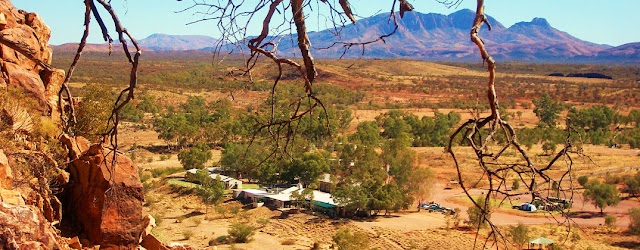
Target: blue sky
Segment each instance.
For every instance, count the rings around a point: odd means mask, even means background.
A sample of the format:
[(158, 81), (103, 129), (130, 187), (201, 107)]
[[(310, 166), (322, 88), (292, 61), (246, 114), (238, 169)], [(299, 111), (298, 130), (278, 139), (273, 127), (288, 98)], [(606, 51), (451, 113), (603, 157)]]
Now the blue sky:
[[(519, 21), (529, 21), (535, 17), (545, 17), (554, 27), (587, 41), (615, 46), (632, 42), (640, 42), (640, 32), (636, 26), (640, 23), (640, 0), (618, 0), (614, 1), (588, 0), (487, 0), (485, 4), (487, 13), (508, 27)], [(111, 3), (119, 14), (122, 22), (137, 39), (142, 39), (154, 33), (160, 33), (182, 35), (206, 35), (216, 37), (218, 33), (214, 22), (204, 22), (187, 26), (186, 23), (203, 17), (192, 12), (174, 13), (191, 5), (193, 0), (112, 0)], [(12, 0), (17, 8), (39, 13), (52, 30), (52, 36), (50, 43), (55, 45), (70, 42), (78, 42), (83, 32), (83, 19), (84, 5), (82, 0)], [(449, 9), (433, 0), (409, 0), (419, 12), (448, 14), (464, 8), (474, 9), (476, 1), (464, 0), (457, 8)], [(354, 11), (360, 16), (366, 17), (381, 12), (388, 12), (391, 0), (382, 1), (368, 0), (351, 0)], [(102, 43), (99, 29), (92, 20), (90, 43)], [(325, 28), (317, 24), (319, 17), (311, 15), (309, 29), (317, 30)], [(250, 27), (250, 34), (258, 33), (258, 25)]]

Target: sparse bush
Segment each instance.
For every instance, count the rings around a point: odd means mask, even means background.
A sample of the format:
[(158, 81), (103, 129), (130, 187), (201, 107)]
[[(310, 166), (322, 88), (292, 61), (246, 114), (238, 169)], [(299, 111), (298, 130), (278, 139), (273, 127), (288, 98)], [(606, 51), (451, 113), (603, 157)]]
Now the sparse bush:
[(528, 235), (529, 231), (527, 227), (521, 223), (517, 223), (519, 224), (516, 226), (511, 228), (511, 234), (513, 242), (520, 248), (526, 243), (528, 239)]
[(189, 240), (194, 234), (195, 233), (191, 230), (186, 230), (182, 231), (182, 234), (185, 240)]
[[(466, 222), (469, 226), (473, 228), (484, 227), (486, 226), (486, 222), (489, 218), (490, 214), (484, 212), (474, 204), (467, 209), (467, 213), (469, 218)], [(485, 206), (485, 198), (484, 196), (480, 196), (476, 201), (476, 203), (483, 207)]]
[(143, 205), (146, 207), (150, 207), (154, 205), (157, 201), (157, 199), (156, 197), (151, 195), (147, 195), (145, 198), (145, 203)]
[(226, 215), (227, 211), (226, 207), (220, 206), (216, 206), (215, 209), (216, 213), (220, 214), (221, 216), (222, 214), (222, 217), (226, 218), (225, 213)]
[(629, 210), (630, 219), (630, 223), (628, 228), (630, 233), (635, 235), (639, 235), (640, 237), (640, 208), (633, 208)]
[(229, 235), (233, 240), (233, 242), (238, 243), (246, 243), (250, 241), (251, 241), (251, 237), (255, 234), (255, 229), (251, 226), (246, 224), (240, 223), (234, 223), (236, 224), (232, 224), (228, 231)]
[(265, 217), (261, 218), (260, 217), (257, 221), (258, 224), (262, 227), (266, 226), (270, 221), (270, 219)]
[(193, 221), (196, 227), (200, 225), (202, 223), (202, 219), (200, 218), (194, 218)]
[(611, 215), (607, 215), (606, 217), (605, 215), (605, 225), (608, 227), (613, 228), (615, 225), (617, 218), (615, 216)]
[(242, 207), (238, 205), (234, 206), (231, 206), (229, 209), (230, 212), (235, 216), (237, 216), (239, 212), (240, 212)]
[(157, 226), (161, 225), (163, 221), (163, 216), (160, 214), (154, 214), (156, 215), (152, 215), (152, 216), (155, 220)]
[(223, 235), (219, 236), (215, 238), (215, 242), (218, 244), (223, 244), (228, 243), (229, 239), (229, 236), (227, 235)]
[(352, 234), (348, 227), (341, 227), (332, 238), (336, 245), (338, 250), (352, 250), (367, 249), (369, 245), (369, 240), (366, 234), (361, 232), (356, 232)]
[(184, 171), (184, 169), (179, 167), (170, 167), (166, 168), (161, 168), (151, 169), (151, 173), (154, 178), (158, 178), (166, 176), (172, 174), (182, 171)]
[(577, 231), (579, 230), (573, 230), (573, 232), (571, 234), (571, 242), (575, 243), (579, 242), (582, 238), (579, 232)]
[(512, 190), (518, 190), (520, 187), (520, 183), (519, 179), (514, 179), (513, 181)]
[(605, 183), (614, 185), (618, 184), (622, 184), (623, 182), (623, 178), (620, 176), (613, 175), (607, 174), (605, 177)]

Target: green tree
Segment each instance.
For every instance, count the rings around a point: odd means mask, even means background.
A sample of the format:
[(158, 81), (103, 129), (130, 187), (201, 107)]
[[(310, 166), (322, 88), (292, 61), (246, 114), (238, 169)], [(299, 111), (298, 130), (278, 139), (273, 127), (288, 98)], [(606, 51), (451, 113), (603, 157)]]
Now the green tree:
[(361, 145), (370, 146), (377, 146), (381, 143), (382, 139), (380, 133), (380, 129), (376, 123), (372, 121), (366, 121), (358, 124), (356, 132), (349, 137), (349, 140)]
[(587, 200), (592, 202), (596, 207), (600, 209), (600, 213), (603, 214), (603, 210), (608, 206), (613, 206), (617, 205), (620, 201), (620, 195), (617, 190), (615, 185), (611, 185), (594, 180), (587, 185), (583, 194)]
[(123, 107), (120, 111), (120, 115), (122, 120), (124, 121), (133, 122), (140, 122), (143, 120), (144, 116), (144, 112), (141, 110), (136, 108), (136, 106), (131, 102), (124, 106)]
[(588, 176), (581, 176), (577, 178), (578, 182), (582, 187), (586, 187), (587, 183), (588, 185), (589, 180)]
[(207, 170), (198, 169), (197, 175), (201, 184), (198, 188), (198, 193), (202, 199), (205, 204), (205, 214), (208, 214), (208, 207), (211, 205), (217, 205), (224, 199), (225, 185), (221, 180), (219, 174), (214, 180), (210, 177)]
[(174, 111), (172, 107), (169, 107), (167, 113), (158, 117), (154, 121), (154, 128), (157, 133), (158, 131), (158, 137), (168, 142), (173, 141), (179, 146), (183, 146), (196, 137), (199, 128), (197, 124), (192, 124), (184, 113), (176, 111)]
[(625, 186), (625, 192), (627, 192), (630, 196), (634, 197), (639, 195), (640, 193), (640, 173), (636, 173), (636, 175), (624, 175), (623, 179)]
[(550, 99), (552, 98), (548, 94), (544, 94), (543, 96), (538, 99), (534, 99), (533, 102), (535, 106), (534, 112), (540, 121), (538, 126), (545, 127), (555, 128), (556, 124), (556, 120), (559, 119), (559, 114), (564, 108), (561, 102)]
[(528, 237), (529, 231), (529, 229), (524, 225), (520, 222), (519, 221), (518, 225), (511, 228), (511, 234), (513, 242), (517, 245), (519, 249), (522, 249), (522, 246), (526, 243), (527, 243), (529, 236)]
[[(254, 176), (254, 170), (263, 160), (265, 148), (255, 143), (250, 146), (246, 144), (227, 144), (223, 150), (220, 162), (221, 167), (225, 170), (235, 172), (237, 178), (243, 178), (244, 175), (249, 175), (246, 177), (253, 178)], [(269, 165), (270, 161), (262, 170), (269, 172), (268, 170), (274, 170), (273, 173), (278, 172), (272, 168), (275, 165)]]
[(212, 155), (210, 149), (207, 145), (203, 144), (198, 145), (182, 151), (178, 154), (178, 158), (181, 163), (185, 169), (200, 169), (204, 168), (204, 164), (211, 159)]
[(304, 153), (301, 157), (297, 157), (293, 159), (292, 163), (287, 166), (283, 171), (282, 176), (284, 180), (293, 180), (294, 178), (298, 178), (300, 182), (301, 182), (307, 185), (317, 182), (321, 175), (330, 171), (328, 160), (330, 156), (325, 152), (316, 151), (314, 152), (310, 152)]
[(355, 250), (368, 249), (369, 245), (369, 240), (368, 236), (364, 233), (360, 232), (351, 233), (350, 229), (347, 227), (341, 227), (332, 238), (338, 250)]
[(475, 201), (476, 205), (477, 204), (484, 209), (480, 208), (473, 203), (467, 210), (468, 218), (467, 224), (473, 228), (484, 227), (487, 225), (487, 221), (490, 217), (490, 214), (488, 212), (489, 207), (486, 201), (484, 196), (479, 196)]
[(408, 181), (408, 186), (412, 196), (418, 200), (418, 206), (424, 201), (431, 197), (433, 192), (433, 188), (435, 181), (435, 175), (430, 169), (426, 168), (415, 168), (409, 176)]

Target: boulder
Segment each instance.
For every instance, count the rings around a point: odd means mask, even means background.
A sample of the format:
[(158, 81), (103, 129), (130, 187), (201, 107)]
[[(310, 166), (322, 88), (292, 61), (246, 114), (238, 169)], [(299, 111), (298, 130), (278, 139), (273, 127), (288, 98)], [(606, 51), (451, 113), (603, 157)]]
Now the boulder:
[(144, 199), (143, 188), (138, 175), (138, 168), (130, 159), (123, 155), (106, 148), (101, 144), (94, 144), (87, 148), (83, 143), (84, 139), (66, 137), (62, 139), (69, 150), (72, 158), (76, 158), (67, 169), (70, 173), (70, 183), (65, 189), (65, 193), (69, 207), (63, 214), (79, 224), (81, 232), (93, 244), (103, 247), (133, 247), (139, 244), (139, 239), (146, 226), (142, 217), (142, 203)]
[(71, 238), (66, 241), (68, 245), (71, 249), (82, 249), (82, 244), (81, 244), (79, 239), (76, 235), (75, 237)]
[(146, 225), (145, 229), (143, 230), (141, 235), (140, 237), (140, 241), (142, 241), (146, 236), (151, 234), (152, 229), (156, 227), (156, 222), (155, 218), (150, 215), (146, 215), (143, 220), (143, 224)]
[(60, 245), (57, 241), (56, 235), (54, 230), (35, 206), (23, 205), (11, 205), (0, 201), (0, 249), (61, 249)]
[(161, 242), (154, 236), (150, 234), (143, 237), (142, 241), (140, 245), (143, 247), (148, 250), (168, 250), (169, 248)]
[(0, 189), (13, 189), (13, 176), (11, 168), (9, 166), (8, 160), (2, 149), (0, 149)]

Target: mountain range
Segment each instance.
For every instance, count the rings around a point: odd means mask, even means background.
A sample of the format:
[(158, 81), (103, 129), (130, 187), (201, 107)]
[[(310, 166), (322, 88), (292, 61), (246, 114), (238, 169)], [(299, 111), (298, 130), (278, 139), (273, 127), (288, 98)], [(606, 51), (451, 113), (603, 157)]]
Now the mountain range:
[[(469, 29), (476, 14), (467, 8), (447, 15), (431, 13), (407, 12), (403, 18), (398, 20), (398, 30), (392, 35), (379, 42), (369, 44), (364, 47), (364, 56), (362, 46), (353, 46), (345, 51), (342, 43), (353, 43), (371, 41), (394, 30), (393, 22), (389, 22), (389, 13), (384, 13), (371, 17), (358, 20), (356, 24), (348, 24), (337, 34), (332, 30), (325, 30), (317, 32), (309, 32), (313, 55), (317, 58), (336, 58), (342, 56), (348, 58), (360, 57), (371, 58), (409, 58), (433, 61), (478, 61), (480, 57), (476, 46), (469, 40)], [(486, 16), (492, 27), (491, 32), (484, 25), (480, 34), (489, 51), (496, 60), (504, 61), (551, 62), (577, 62), (629, 64), (640, 63), (640, 43), (633, 43), (615, 47), (609, 45), (597, 44), (582, 40), (555, 28), (545, 18), (535, 18), (529, 22), (519, 22), (507, 28), (492, 16)], [(218, 40), (205, 36), (187, 36), (154, 34), (138, 42), (147, 50), (158, 51), (211, 50)], [(299, 56), (295, 37), (269, 37), (278, 43), (278, 53), (288, 56)], [(67, 50), (68, 45), (57, 46), (54, 50)]]

